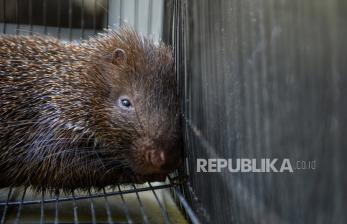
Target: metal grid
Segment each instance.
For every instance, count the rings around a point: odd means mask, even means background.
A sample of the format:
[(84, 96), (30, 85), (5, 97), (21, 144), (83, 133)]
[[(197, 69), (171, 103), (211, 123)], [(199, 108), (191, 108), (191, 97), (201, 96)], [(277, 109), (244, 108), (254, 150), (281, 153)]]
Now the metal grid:
[[(133, 184), (126, 187), (118, 185), (111, 188), (103, 188), (98, 191), (73, 191), (69, 194), (57, 191), (53, 194), (43, 192), (37, 193), (31, 191), (30, 188), (23, 188), (17, 189), (15, 188), (3, 189), (0, 198), (0, 209), (1, 219), (0, 223), (50, 223), (180, 223), (179, 217), (174, 217), (172, 212), (169, 211), (168, 204), (161, 196), (166, 190), (171, 189), (177, 192), (178, 188), (182, 183), (179, 178), (169, 179), (168, 183), (148, 183), (145, 185), (137, 185)], [(23, 216), (28, 220), (28, 212), (34, 212), (30, 215), (38, 218), (31, 221), (24, 221)], [(146, 206), (149, 195), (155, 200), (151, 200), (150, 209)], [(66, 215), (66, 208), (72, 209), (72, 213)], [(181, 197), (180, 202), (187, 206), (185, 199)], [(136, 201), (136, 208), (137, 212), (134, 212), (134, 198)], [(143, 196), (147, 193), (147, 199)], [(116, 204), (118, 209), (114, 210)], [(152, 211), (157, 210), (157, 212)]]
[[(186, 222), (185, 217), (168, 205), (168, 200), (172, 200), (171, 196), (174, 195), (175, 200), (174, 205), (179, 206), (192, 223), (199, 223), (194, 213), (181, 193), (183, 182), (177, 177), (165, 183), (149, 183), (142, 185), (119, 186), (104, 188), (100, 190), (79, 191), (50, 193), (46, 192), (35, 193), (29, 188), (16, 188), (0, 189), (0, 224), (7, 223), (182, 223)], [(55, 1), (41, 0), (0, 0), (0, 30), (3, 34), (24, 35), (43, 34), (53, 36), (66, 41), (78, 41), (100, 32), (105, 28), (116, 28), (126, 23), (134, 26), (137, 31), (154, 39), (159, 39), (162, 33), (163, 0), (59, 0)], [(92, 11), (87, 9), (92, 3)], [(73, 6), (78, 3), (80, 8)], [(152, 199), (148, 201), (148, 196)], [(71, 212), (66, 214), (67, 210)]]

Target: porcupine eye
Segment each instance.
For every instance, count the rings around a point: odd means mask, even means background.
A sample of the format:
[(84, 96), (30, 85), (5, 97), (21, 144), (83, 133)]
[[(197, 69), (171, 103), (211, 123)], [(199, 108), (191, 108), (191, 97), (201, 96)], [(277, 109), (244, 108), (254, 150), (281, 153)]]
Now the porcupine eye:
[(121, 101), (123, 106), (127, 108), (129, 108), (131, 105), (130, 101), (126, 99), (124, 99)]
[(131, 101), (127, 98), (122, 97), (122, 98), (119, 99), (119, 105), (122, 109), (127, 110), (132, 110), (132, 105)]

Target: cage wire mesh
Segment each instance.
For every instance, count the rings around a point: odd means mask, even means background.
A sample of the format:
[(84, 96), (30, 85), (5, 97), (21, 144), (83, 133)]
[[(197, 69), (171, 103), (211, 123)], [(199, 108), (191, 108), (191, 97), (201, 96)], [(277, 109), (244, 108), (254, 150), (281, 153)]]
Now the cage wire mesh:
[(143, 185), (116, 186), (104, 188), (100, 191), (91, 190), (85, 191), (73, 191), (69, 194), (57, 191), (56, 193), (35, 192), (28, 188), (10, 188), (0, 190), (1, 223), (186, 223), (184, 216), (177, 210), (176, 205), (168, 193), (168, 189), (176, 188), (180, 183), (177, 179), (166, 183), (150, 183)]
[[(186, 152), (189, 162), (186, 163), (186, 169), (190, 175), (182, 190), (201, 220), (205, 223), (333, 223), (347, 223), (347, 194), (346, 161), (346, 117), (347, 105), (345, 100), (347, 79), (347, 43), (347, 2), (343, 0), (315, 1), (271, 0), (222, 0), (218, 1), (200, 0), (181, 0), (175, 2), (174, 35), (166, 37), (173, 40), (180, 83)], [(212, 168), (212, 172), (197, 172), (197, 159), (213, 159), (257, 159), (257, 165), (261, 158), (289, 159), (294, 165), (293, 173), (259, 172), (230, 172), (226, 169), (219, 172)], [(296, 162), (307, 162), (305, 169), (295, 168)], [(318, 165), (315, 169), (309, 169), (308, 162), (316, 161)]]
[[(184, 173), (177, 172), (164, 183), (149, 183), (142, 185), (119, 186), (104, 188), (100, 191), (93, 190), (85, 191), (73, 191), (69, 193), (58, 191), (54, 194), (45, 192), (35, 192), (29, 187), (0, 189), (0, 223), (129, 223), (186, 223), (191, 216), (194, 223), (194, 215), (186, 200), (180, 192), (184, 179), (179, 177)], [(130, 24), (140, 33), (156, 40), (162, 38), (164, 17), (172, 16), (172, 9), (167, 9), (166, 12), (171, 14), (163, 17), (164, 5), (164, 0), (59, 0), (55, 1), (43, 0), (0, 0), (0, 30), (1, 34), (22, 35), (44, 34), (52, 36), (65, 41), (78, 41), (101, 32), (106, 28), (115, 29), (125, 24)], [(183, 210), (178, 210), (178, 206)]]

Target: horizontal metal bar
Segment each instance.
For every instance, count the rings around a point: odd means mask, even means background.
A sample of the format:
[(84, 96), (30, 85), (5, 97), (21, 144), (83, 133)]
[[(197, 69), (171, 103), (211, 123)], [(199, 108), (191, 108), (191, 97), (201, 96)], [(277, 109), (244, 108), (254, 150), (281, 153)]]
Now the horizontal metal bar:
[[(25, 224), (37, 224), (37, 222), (33, 221), (32, 222), (28, 221), (28, 223), (26, 220)], [(128, 222), (118, 221), (120, 222), (113, 223), (116, 224), (128, 224)], [(86, 221), (82, 222), (77, 223), (79, 224), (89, 224), (92, 222)], [(68, 221), (66, 222), (59, 222), (59, 224), (71, 224), (71, 220), (70, 222)], [(101, 224), (108, 224), (108, 222), (99, 222), (99, 221), (96, 223)], [(54, 222), (45, 222), (45, 224), (54, 224)]]

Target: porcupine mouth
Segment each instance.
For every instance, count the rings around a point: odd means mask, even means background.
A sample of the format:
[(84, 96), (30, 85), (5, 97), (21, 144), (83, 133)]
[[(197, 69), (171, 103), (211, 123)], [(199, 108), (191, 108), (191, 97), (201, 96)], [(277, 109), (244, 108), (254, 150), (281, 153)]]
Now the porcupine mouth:
[[(133, 146), (129, 149), (131, 150), (126, 150), (127, 153), (118, 152), (116, 155), (110, 150), (109, 152), (101, 151), (97, 149), (99, 147), (95, 147), (95, 151), (96, 153), (91, 160), (101, 160), (103, 168), (100, 167), (100, 171), (104, 170), (108, 173), (104, 177), (111, 182), (117, 183), (130, 183), (134, 182), (141, 183), (148, 181), (164, 181), (169, 173), (174, 169), (168, 169), (164, 166), (155, 166), (147, 161), (143, 152), (146, 151), (141, 148), (137, 148)], [(98, 166), (94, 168), (99, 169)], [(102, 176), (102, 173), (99, 174)]]

